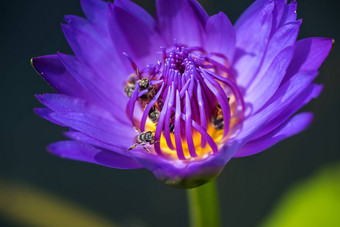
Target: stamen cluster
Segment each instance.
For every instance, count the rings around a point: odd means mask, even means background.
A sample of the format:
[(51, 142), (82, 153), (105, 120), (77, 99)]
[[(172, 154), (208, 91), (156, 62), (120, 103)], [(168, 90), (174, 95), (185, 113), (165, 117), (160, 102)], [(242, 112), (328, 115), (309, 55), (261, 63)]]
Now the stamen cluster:
[[(183, 160), (200, 156), (196, 150), (205, 148), (208, 144), (211, 152), (218, 153), (218, 146), (223, 138), (227, 137), (232, 126), (231, 121), (232, 117), (242, 118), (244, 105), (240, 91), (228, 67), (228, 61), (223, 55), (214, 53), (207, 54), (202, 48), (184, 46), (176, 44), (171, 48), (167, 49), (163, 48), (163, 60), (153, 65), (149, 65), (140, 71), (130, 57), (126, 55), (130, 61), (135, 73), (131, 75), (125, 87), (125, 92), (130, 98), (126, 108), (128, 116), (140, 134), (146, 133), (151, 134), (146, 129), (150, 119), (153, 138), (153, 143), (138, 140), (137, 143), (142, 145), (148, 151), (144, 146), (153, 144), (153, 151), (160, 155), (164, 155), (163, 149), (175, 151), (179, 160)], [(136, 103), (144, 110), (141, 119), (134, 118), (134, 110)], [(223, 135), (217, 138), (215, 134), (223, 129)], [(196, 141), (196, 136), (200, 137), (200, 143)], [(183, 151), (188, 149), (188, 154)]]

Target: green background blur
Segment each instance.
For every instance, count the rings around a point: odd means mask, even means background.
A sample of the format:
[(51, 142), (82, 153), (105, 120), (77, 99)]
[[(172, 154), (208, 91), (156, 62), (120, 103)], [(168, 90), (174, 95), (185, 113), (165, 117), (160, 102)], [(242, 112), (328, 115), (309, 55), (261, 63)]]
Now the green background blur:
[[(41, 106), (33, 95), (54, 92), (36, 73), (28, 61), (33, 57), (60, 52), (71, 53), (60, 27), (64, 15), (69, 14), (82, 15), (79, 0), (60, 0), (56, 1), (44, 0), (17, 1), (3, 0), (0, 6), (1, 35), (0, 40), (0, 109), (0, 143), (0, 226), (24, 226), (28, 225), (53, 226), (71, 226), (72, 220), (79, 224), (85, 220), (87, 224), (99, 222), (104, 226), (112, 222), (122, 226), (187, 226), (188, 217), (185, 191), (166, 187), (155, 179), (151, 173), (145, 170), (117, 170), (91, 164), (62, 159), (49, 154), (45, 149), (48, 144), (63, 139), (62, 132), (66, 130), (36, 116), (31, 109)], [(338, 167), (340, 163), (340, 53), (337, 45), (340, 38), (338, 0), (316, 1), (318, 0), (298, 1), (298, 18), (303, 18), (299, 39), (313, 36), (330, 37), (335, 38), (335, 45), (330, 55), (321, 68), (317, 81), (324, 84), (324, 89), (319, 98), (308, 104), (303, 110), (315, 112), (315, 121), (309, 129), (298, 135), (288, 139), (257, 155), (245, 158), (231, 160), (217, 180), (219, 186), (221, 210), (224, 226), (257, 226), (265, 223), (269, 226), (278, 226), (283, 221), (295, 220), (294, 223), (316, 217), (313, 212), (328, 210), (340, 214), (340, 207), (335, 205), (340, 203), (340, 172)], [(214, 0), (200, 0), (201, 3), (210, 15), (224, 11), (233, 23), (243, 11), (251, 4), (251, 0), (230, 1)], [(153, 0), (138, 0), (137, 3), (153, 13), (155, 9)], [(318, 200), (322, 205), (308, 204), (309, 210), (301, 206), (315, 196), (324, 195)], [(330, 215), (328, 226), (340, 226), (340, 220)], [(323, 226), (316, 222), (301, 224), (300, 226)], [(278, 213), (267, 219), (274, 212), (286, 212), (283, 220)], [(293, 195), (286, 197), (287, 191)], [(318, 178), (313, 182), (313, 175)], [(296, 226), (291, 224), (279, 226)]]

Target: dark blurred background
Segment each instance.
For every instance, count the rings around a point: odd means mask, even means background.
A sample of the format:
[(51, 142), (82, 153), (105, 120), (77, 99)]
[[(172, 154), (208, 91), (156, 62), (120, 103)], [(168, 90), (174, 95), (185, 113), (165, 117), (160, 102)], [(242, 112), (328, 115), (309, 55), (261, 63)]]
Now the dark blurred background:
[[(64, 15), (69, 14), (82, 15), (79, 0), (60, 0), (56, 1), (44, 0), (17, 1), (3, 0), (0, 9), (1, 34), (0, 39), (0, 92), (1, 118), (0, 131), (1, 144), (0, 159), (0, 182), (13, 182), (43, 191), (62, 200), (69, 202), (123, 226), (188, 226), (186, 195), (184, 190), (170, 188), (157, 181), (150, 172), (143, 170), (119, 170), (58, 158), (46, 152), (45, 147), (50, 143), (63, 139), (62, 132), (66, 130), (36, 116), (31, 109), (40, 105), (33, 94), (50, 93), (54, 91), (35, 72), (29, 63), (30, 57), (53, 54), (57, 51), (71, 53), (60, 27)], [(224, 226), (258, 226), (276, 205), (279, 200), (289, 188), (312, 175), (320, 168), (340, 161), (340, 93), (339, 89), (340, 79), (340, 52), (336, 42), (340, 39), (339, 21), (339, 4), (337, 0), (310, 1), (298, 1), (298, 17), (303, 19), (299, 39), (314, 36), (335, 38), (335, 46), (321, 68), (317, 81), (325, 85), (321, 96), (307, 105), (303, 110), (315, 112), (315, 121), (309, 129), (300, 134), (286, 140), (259, 154), (250, 157), (231, 160), (217, 180), (220, 197), (221, 210)], [(200, 0), (201, 3), (210, 15), (224, 11), (233, 23), (243, 11), (251, 4), (252, 0), (229, 1), (215, 0)], [(0, 226), (19, 226), (24, 224), (4, 212), (0, 212)], [(140, 0), (136, 1), (154, 15), (155, 8), (153, 0)], [(3, 192), (0, 197), (7, 197)], [(19, 199), (12, 202), (20, 203)]]

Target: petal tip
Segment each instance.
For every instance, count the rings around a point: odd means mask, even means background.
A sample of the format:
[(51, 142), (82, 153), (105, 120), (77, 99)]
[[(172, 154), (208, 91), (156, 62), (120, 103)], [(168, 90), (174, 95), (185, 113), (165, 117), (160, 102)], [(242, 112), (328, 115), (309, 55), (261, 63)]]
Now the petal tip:
[(58, 147), (59, 142), (55, 142), (55, 143), (50, 144), (47, 146), (46, 147), (46, 151), (47, 149), (48, 153), (59, 156), (63, 158), (63, 156), (61, 154), (60, 149), (58, 149), (59, 145)]

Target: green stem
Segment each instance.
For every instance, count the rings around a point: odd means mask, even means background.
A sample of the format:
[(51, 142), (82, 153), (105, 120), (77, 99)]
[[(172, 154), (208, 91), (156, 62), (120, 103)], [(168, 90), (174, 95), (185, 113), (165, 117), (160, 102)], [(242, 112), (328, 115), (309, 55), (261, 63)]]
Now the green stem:
[(217, 227), (221, 226), (219, 211), (218, 197), (216, 185), (216, 181), (212, 181), (202, 186), (195, 188), (187, 190), (188, 198), (188, 202), (190, 218), (190, 227)]

